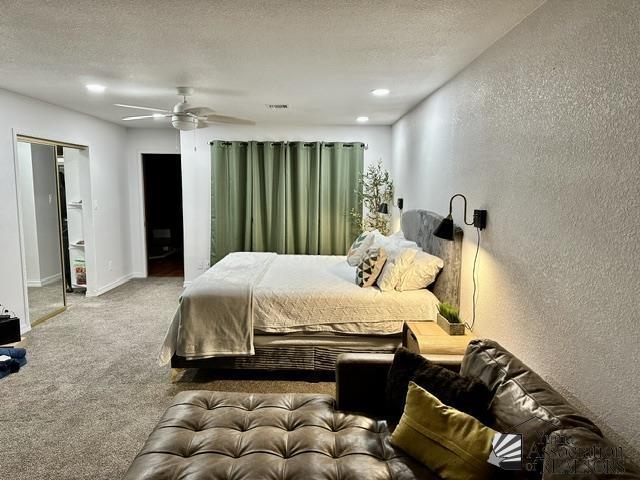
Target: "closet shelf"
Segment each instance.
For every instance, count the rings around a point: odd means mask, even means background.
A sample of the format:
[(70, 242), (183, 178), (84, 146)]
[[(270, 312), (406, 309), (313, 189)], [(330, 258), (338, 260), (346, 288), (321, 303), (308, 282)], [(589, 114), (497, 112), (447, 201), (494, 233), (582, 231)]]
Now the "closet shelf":
[(83, 205), (82, 202), (68, 202), (67, 206), (77, 208), (82, 208)]
[(84, 248), (85, 246), (85, 244), (84, 243), (80, 243), (74, 242), (76, 243), (70, 243), (69, 246), (71, 247), (80, 248)]

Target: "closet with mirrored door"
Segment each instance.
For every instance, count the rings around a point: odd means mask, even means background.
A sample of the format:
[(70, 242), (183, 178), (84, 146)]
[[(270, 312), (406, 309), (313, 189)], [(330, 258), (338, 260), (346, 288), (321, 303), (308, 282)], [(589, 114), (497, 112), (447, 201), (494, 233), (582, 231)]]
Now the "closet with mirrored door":
[(87, 213), (85, 209), (89, 194), (88, 160), (84, 146), (46, 140), (30, 137), (18, 136), (16, 152), (16, 167), (23, 252), (23, 270), (27, 291), (29, 317), (32, 326), (64, 311), (66, 307), (84, 296), (87, 286), (86, 241), (85, 229)]

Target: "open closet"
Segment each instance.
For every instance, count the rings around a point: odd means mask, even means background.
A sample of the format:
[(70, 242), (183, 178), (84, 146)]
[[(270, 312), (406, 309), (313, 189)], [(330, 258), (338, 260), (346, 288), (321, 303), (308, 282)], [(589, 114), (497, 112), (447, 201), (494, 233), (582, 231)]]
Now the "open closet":
[(85, 294), (87, 287), (86, 227), (88, 214), (84, 206), (90, 203), (88, 160), (86, 147), (18, 135), (16, 147), (16, 168), (23, 257), (23, 273), (26, 286), (30, 324), (34, 325), (64, 311), (68, 305)]

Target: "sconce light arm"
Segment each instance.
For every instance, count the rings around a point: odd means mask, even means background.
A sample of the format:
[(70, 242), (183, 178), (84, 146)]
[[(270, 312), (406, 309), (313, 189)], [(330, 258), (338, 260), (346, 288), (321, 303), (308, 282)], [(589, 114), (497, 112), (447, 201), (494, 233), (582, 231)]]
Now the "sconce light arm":
[(450, 198), (449, 216), (452, 217), (453, 200), (457, 197), (461, 197), (464, 201), (464, 223), (467, 225), (474, 225), (474, 222), (467, 222), (467, 201), (466, 197), (462, 194), (459, 193), (454, 195)]

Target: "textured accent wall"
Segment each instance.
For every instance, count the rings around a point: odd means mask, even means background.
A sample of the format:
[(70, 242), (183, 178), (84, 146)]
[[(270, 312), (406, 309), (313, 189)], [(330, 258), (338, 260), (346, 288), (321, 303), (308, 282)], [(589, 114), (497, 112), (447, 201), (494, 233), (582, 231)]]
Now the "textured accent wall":
[[(581, 408), (631, 453), (640, 443), (640, 191), (640, 2), (550, 0), (394, 125), (392, 130), (393, 170), (399, 196), (405, 198), (406, 209), (425, 208), (446, 214), (450, 195), (460, 191), (468, 196), (471, 208), (486, 208), (489, 212), (488, 228), (484, 231), (479, 261), (479, 290), (476, 334), (497, 340), (520, 357)], [(462, 315), (471, 320), (472, 265), (476, 232), (467, 226), (463, 250)], [(455, 203), (454, 220), (461, 225), (462, 205)]]

